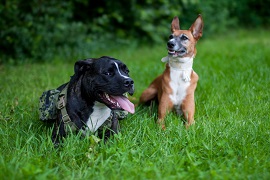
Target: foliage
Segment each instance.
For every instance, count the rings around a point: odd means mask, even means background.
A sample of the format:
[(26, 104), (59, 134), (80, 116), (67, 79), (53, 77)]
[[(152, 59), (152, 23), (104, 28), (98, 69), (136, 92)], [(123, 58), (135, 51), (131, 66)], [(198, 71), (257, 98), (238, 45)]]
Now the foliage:
[[(269, 31), (256, 29), (256, 31), (231, 31), (230, 35), (199, 41), (197, 47), (198, 52), (193, 67), (200, 77), (195, 96), (196, 100), (196, 124), (189, 129), (185, 129), (180, 118), (171, 113), (166, 120), (167, 129), (163, 131), (156, 126), (157, 109), (142, 106), (136, 107), (136, 113), (121, 122), (121, 133), (113, 137), (105, 144), (101, 143), (96, 145), (88, 138), (83, 139), (76, 135), (71, 135), (66, 138), (63, 148), (59, 149), (54, 149), (50, 139), (52, 125), (38, 121), (38, 98), (44, 90), (55, 88), (68, 81), (73, 72), (74, 61), (64, 63), (60, 60), (54, 59), (47, 63), (34, 63), (15, 66), (5, 65), (0, 66), (0, 91), (1, 95), (0, 112), (0, 179), (144, 179), (270, 179), (269, 129), (270, 125), (269, 116), (270, 103), (269, 98), (269, 69), (270, 65), (269, 42), (270, 35)], [(157, 75), (164, 71), (164, 64), (159, 60), (167, 53), (163, 45), (150, 47), (144, 46), (134, 49), (127, 47), (114, 51), (108, 50), (104, 52), (96, 51), (93, 57), (99, 57), (104, 53), (124, 61), (130, 69), (130, 75), (134, 79), (136, 91), (132, 100), (136, 103), (141, 93)]]
[(182, 27), (188, 28), (194, 20), (198, 14), (202, 14), (205, 22), (205, 27), (204, 31), (206, 36), (219, 32), (225, 32), (228, 27), (244, 26), (245, 27), (269, 25), (269, 12), (264, 1), (246, 0), (237, 1), (229, 0), (221, 0), (217, 2), (213, 0), (204, 1), (200, 0), (149, 0), (145, 1), (141, 0), (135, 0), (127, 1), (123, 0), (115, 1), (98, 0), (100, 1), (88, 0), (52, 1), (29, 0), (28, 2), (21, 0), (11, 0), (0, 3), (0, 25), (1, 29), (0, 36), (0, 63), (7, 62), (19, 63), (31, 59), (31, 61), (48, 61), (57, 55), (63, 59), (63, 57), (70, 57), (70, 59), (95, 49), (103, 50), (121, 45), (129, 45), (133, 43), (146, 43), (150, 45), (162, 42), (166, 39), (169, 33), (170, 23), (174, 16), (179, 16)]
[(27, 2), (18, 0), (19, 1), (8, 1), (4, 4), (0, 5), (1, 10), (0, 13), (1, 18), (0, 22), (1, 30), (1, 39), (0, 48), (5, 58), (9, 57), (18, 59), (22, 59), (31, 57), (37, 59), (35, 60), (46, 59), (49, 52), (56, 53), (54, 49), (60, 46), (68, 46), (71, 48), (77, 45), (80, 39), (79, 33), (87, 30), (81, 23), (71, 22), (67, 21), (72, 17), (72, 11), (71, 3), (66, 2), (48, 1), (31, 0)]

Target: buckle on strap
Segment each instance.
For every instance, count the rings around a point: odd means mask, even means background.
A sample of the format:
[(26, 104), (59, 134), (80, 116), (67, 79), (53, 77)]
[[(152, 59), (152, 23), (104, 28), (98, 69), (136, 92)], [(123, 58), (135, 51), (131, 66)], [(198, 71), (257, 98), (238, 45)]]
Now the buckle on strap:
[(64, 123), (70, 123), (71, 121), (71, 120), (68, 114), (64, 114), (66, 115), (62, 115), (62, 119)]
[(65, 100), (64, 96), (60, 96), (59, 98), (58, 105), (58, 109), (61, 109), (65, 107)]

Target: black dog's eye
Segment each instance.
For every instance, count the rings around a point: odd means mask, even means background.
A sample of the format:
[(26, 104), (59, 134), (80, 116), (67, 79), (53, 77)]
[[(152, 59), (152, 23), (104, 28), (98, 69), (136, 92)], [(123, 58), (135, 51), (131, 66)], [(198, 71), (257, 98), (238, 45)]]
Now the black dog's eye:
[(181, 40), (188, 40), (188, 37), (184, 35), (182, 35), (181, 38)]
[(129, 70), (127, 69), (126, 69), (123, 71), (127, 74), (129, 74)]
[(112, 73), (110, 72), (104, 72), (103, 74), (107, 75), (108, 76), (112, 76)]
[(108, 76), (112, 76), (114, 74), (113, 69), (108, 69), (108, 70), (103, 72), (104, 75)]
[(129, 73), (129, 71), (126, 65), (122, 65), (121, 68), (122, 71), (127, 74)]
[(175, 36), (171, 35), (170, 34), (169, 39), (173, 39), (174, 37)]

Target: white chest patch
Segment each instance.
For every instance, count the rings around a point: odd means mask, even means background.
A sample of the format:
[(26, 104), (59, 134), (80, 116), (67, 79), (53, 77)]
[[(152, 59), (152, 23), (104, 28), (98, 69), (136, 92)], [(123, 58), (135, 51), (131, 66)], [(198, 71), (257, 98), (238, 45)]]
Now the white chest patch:
[(111, 109), (109, 108), (105, 105), (99, 102), (95, 102), (93, 109), (93, 112), (88, 119), (87, 124), (88, 127), (91, 132), (94, 132), (107, 120), (111, 113)]
[[(190, 81), (184, 81), (183, 78), (184, 71), (174, 70), (176, 69), (171, 68), (170, 71), (170, 76), (171, 80), (170, 82), (170, 86), (172, 89), (172, 93), (170, 96), (170, 98), (174, 105), (181, 105), (182, 102), (186, 95), (187, 88), (190, 86)], [(190, 71), (186, 71), (184, 72), (190, 75), (192, 70), (188, 70)]]
[(186, 97), (187, 89), (190, 85), (190, 80), (192, 69), (193, 61), (193, 57), (189, 58), (180, 58), (164, 57), (161, 61), (166, 62), (169, 64), (170, 68), (170, 77), (171, 81), (170, 82), (170, 86), (172, 89), (172, 93), (170, 96), (171, 101), (172, 101), (175, 106), (176, 110), (180, 109), (179, 105), (181, 105), (184, 98)]

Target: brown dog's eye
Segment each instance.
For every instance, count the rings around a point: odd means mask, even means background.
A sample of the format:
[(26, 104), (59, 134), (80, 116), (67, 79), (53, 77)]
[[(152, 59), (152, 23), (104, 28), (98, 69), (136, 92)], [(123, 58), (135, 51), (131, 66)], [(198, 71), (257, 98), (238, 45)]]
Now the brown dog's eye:
[(181, 40), (188, 40), (188, 37), (184, 35), (182, 35), (181, 38)]
[(170, 34), (169, 39), (173, 39), (174, 37), (175, 36), (171, 35)]

